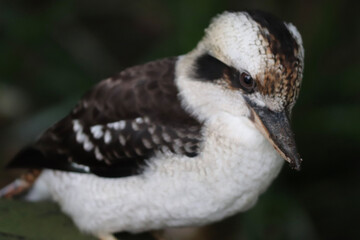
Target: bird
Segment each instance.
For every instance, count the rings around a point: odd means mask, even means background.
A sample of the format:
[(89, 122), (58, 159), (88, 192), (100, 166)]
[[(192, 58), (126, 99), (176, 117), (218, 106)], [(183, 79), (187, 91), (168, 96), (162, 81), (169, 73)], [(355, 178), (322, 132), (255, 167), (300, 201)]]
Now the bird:
[(296, 148), (295, 139), (290, 123), (292, 110), (298, 97), (303, 76), (304, 60), (304, 50), (300, 33), (292, 23), (285, 22), (269, 13), (258, 10), (219, 13), (212, 19), (203, 36), (194, 49), (183, 55), (161, 59), (128, 68), (113, 76), (99, 82), (83, 96), (69, 114), (49, 128), (33, 143), (22, 149), (10, 162), (7, 167), (29, 169), (26, 173), (0, 191), (0, 197), (13, 197), (23, 192), (25, 200), (36, 201), (50, 199), (58, 203), (62, 211), (69, 216), (81, 231), (104, 240), (115, 239), (113, 234), (119, 232), (137, 233), (168, 228), (206, 225), (251, 208), (279, 173), (286, 160), (294, 170), (300, 170), (302, 160)]

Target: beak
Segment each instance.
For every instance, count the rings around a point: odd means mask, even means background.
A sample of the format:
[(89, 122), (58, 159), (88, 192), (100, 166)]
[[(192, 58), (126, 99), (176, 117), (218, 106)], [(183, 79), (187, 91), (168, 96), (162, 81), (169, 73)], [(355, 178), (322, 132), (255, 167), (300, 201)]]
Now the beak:
[(294, 135), (291, 129), (288, 117), (285, 111), (280, 112), (276, 112), (272, 111), (265, 107), (259, 107), (257, 106), (247, 99), (246, 99), (251, 111), (250, 120), (254, 122), (257, 128), (270, 142), (278, 152), (284, 159), (290, 163), (291, 168), (299, 171), (302, 160), (296, 148), (295, 142)]

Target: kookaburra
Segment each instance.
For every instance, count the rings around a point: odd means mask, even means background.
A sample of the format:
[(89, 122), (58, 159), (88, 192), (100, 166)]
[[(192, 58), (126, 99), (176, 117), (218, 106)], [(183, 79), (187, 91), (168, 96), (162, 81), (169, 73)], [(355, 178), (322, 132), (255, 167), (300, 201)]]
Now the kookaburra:
[(33, 169), (0, 192), (3, 197), (9, 197), (27, 188), (26, 200), (52, 199), (60, 205), (63, 212), (69, 215), (80, 230), (102, 238), (110, 237), (112, 233), (124, 231), (137, 232), (183, 226), (197, 226), (210, 223), (250, 208), (278, 174), (285, 159), (291, 167), (298, 170), (302, 161), (296, 149), (294, 138), (289, 122), (292, 109), (298, 96), (302, 79), (304, 52), (301, 37), (294, 25), (281, 21), (270, 14), (258, 11), (225, 12), (215, 17), (205, 31), (205, 35), (194, 50), (184, 55), (159, 60), (126, 69), (113, 77), (101, 81), (89, 91), (84, 96), (68, 115), (44, 132), (36, 142), (18, 153), (8, 167)]

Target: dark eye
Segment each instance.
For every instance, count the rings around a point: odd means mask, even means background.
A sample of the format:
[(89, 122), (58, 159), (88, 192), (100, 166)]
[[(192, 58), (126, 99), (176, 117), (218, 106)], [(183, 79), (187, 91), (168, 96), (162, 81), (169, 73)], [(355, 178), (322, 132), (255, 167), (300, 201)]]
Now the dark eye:
[(248, 93), (252, 92), (255, 86), (255, 82), (251, 76), (249, 74), (245, 73), (241, 73), (240, 78), (240, 84), (244, 90), (248, 92)]

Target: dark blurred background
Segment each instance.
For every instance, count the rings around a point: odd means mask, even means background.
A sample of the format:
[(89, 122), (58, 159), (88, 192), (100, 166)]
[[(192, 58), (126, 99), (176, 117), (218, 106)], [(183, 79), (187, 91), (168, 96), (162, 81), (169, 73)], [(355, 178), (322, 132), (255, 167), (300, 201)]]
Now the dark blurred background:
[[(44, 0), (0, 0), (0, 166), (4, 165), (20, 148), (35, 139), (41, 132), (70, 111), (81, 95), (95, 83), (129, 66), (164, 57), (183, 54), (195, 47), (211, 17), (225, 10), (259, 9), (270, 12), (296, 25), (302, 35), (305, 49), (305, 73), (300, 97), (295, 108), (292, 121), (299, 150), (304, 160), (302, 172), (296, 172), (285, 166), (278, 178), (253, 209), (214, 226), (211, 231), (215, 234), (222, 231), (221, 239), (360, 239), (360, 49), (360, 17), (356, 1), (332, 0), (328, 1), (258, 0), (186, 1), (144, 0), (131, 1), (109, 0), (98, 1), (84, 0), (64, 0), (60, 1)], [(0, 170), (0, 186), (15, 176)]]

